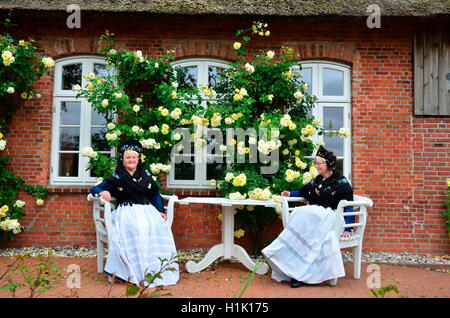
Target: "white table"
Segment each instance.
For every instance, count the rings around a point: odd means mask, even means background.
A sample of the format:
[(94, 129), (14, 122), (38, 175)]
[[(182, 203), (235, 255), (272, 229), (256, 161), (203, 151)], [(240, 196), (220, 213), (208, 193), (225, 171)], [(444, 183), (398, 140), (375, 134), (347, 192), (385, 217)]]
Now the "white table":
[[(251, 259), (245, 249), (234, 243), (234, 210), (233, 206), (246, 205), (257, 205), (269, 207), (275, 207), (275, 202), (271, 200), (264, 201), (260, 200), (231, 200), (226, 198), (212, 197), (187, 197), (187, 198), (176, 201), (181, 204), (216, 204), (222, 206), (222, 243), (212, 247), (201, 261), (197, 263), (190, 261), (185, 264), (186, 270), (191, 273), (199, 272), (207, 267), (217, 259), (221, 257), (228, 259), (234, 257), (238, 260), (251, 271), (254, 269), (255, 264)], [(267, 264), (263, 262), (255, 272), (259, 274), (266, 274), (269, 268)]]

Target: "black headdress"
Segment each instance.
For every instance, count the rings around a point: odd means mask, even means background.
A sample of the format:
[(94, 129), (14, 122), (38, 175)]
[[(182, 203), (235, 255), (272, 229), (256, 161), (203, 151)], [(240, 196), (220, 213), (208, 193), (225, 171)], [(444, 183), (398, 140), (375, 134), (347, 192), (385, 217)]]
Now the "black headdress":
[(336, 166), (337, 158), (333, 151), (325, 149), (323, 146), (320, 146), (316, 154), (316, 156), (323, 158), (327, 161), (326, 162), (328, 169), (334, 171), (334, 170)]
[(139, 156), (139, 161), (140, 163), (140, 158), (143, 152), (143, 148), (140, 142), (136, 140), (132, 139), (128, 139), (128, 140), (123, 141), (121, 145), (118, 150), (119, 152), (119, 165), (123, 164), (123, 155), (126, 150), (132, 150), (137, 152)]

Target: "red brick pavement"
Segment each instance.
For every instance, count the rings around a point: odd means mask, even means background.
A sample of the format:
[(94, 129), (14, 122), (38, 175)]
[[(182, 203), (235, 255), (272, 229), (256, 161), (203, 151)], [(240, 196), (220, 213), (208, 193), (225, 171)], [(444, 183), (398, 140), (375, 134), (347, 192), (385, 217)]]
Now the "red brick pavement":
[[(304, 286), (296, 289), (291, 288), (287, 283), (277, 283), (270, 278), (270, 272), (265, 275), (256, 275), (250, 285), (243, 294), (243, 298), (374, 298), (367, 284), (369, 275), (374, 274), (366, 272), (368, 264), (363, 263), (361, 279), (357, 280), (352, 278), (353, 270), (353, 263), (345, 263), (347, 276), (338, 280), (337, 286), (330, 286), (326, 284)], [(222, 261), (201, 272), (192, 274), (185, 271), (183, 262), (181, 265), (181, 277), (177, 285), (167, 287), (166, 291), (176, 298), (236, 298), (242, 289), (250, 274), (242, 264), (226, 261)], [(449, 270), (449, 266), (433, 266), (429, 265), (415, 266), (407, 266), (379, 264), (380, 268), (381, 288), (392, 284), (398, 288), (399, 293), (389, 292), (386, 296), (392, 298), (404, 297), (415, 298), (450, 298), (450, 273), (436, 270), (440, 268)], [(52, 260), (61, 268), (63, 276), (56, 287), (42, 294), (40, 298), (58, 298), (71, 296), (71, 291), (67, 286), (68, 275), (71, 274), (65, 271), (71, 263), (79, 266), (81, 270), (81, 288), (76, 289), (76, 295), (81, 298), (95, 298), (124, 297), (126, 285), (118, 281), (109, 285), (106, 274), (98, 274), (96, 268), (96, 258), (57, 257)], [(13, 258), (7, 257), (0, 257), (0, 277)], [(30, 293), (24, 288), (19, 288), (15, 297), (27, 297)], [(0, 298), (6, 298), (11, 297), (9, 291), (0, 291)], [(26, 263), (29, 267), (36, 259), (27, 259)], [(0, 283), (2, 287), (6, 282), (6, 277)], [(15, 276), (16, 281), (20, 281), (19, 277)], [(433, 268), (433, 270), (426, 270), (426, 268)]]

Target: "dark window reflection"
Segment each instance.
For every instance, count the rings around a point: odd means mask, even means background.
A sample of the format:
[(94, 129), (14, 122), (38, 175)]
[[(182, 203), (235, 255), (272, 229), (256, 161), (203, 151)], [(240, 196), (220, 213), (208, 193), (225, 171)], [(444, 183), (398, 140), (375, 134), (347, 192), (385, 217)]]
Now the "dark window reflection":
[(336, 171), (341, 175), (343, 175), (343, 159), (338, 159), (336, 163)]
[(219, 179), (222, 175), (222, 173), (226, 168), (226, 163), (218, 163), (214, 162), (212, 163), (208, 163), (207, 166), (207, 180), (215, 179)]
[(78, 128), (73, 128), (64, 127), (60, 128), (60, 150), (79, 150), (80, 133), (80, 129)]
[(79, 155), (76, 153), (62, 153), (60, 154), (59, 163), (59, 171), (58, 175), (64, 177), (77, 177), (78, 175), (78, 161)]
[(65, 90), (72, 90), (73, 85), (80, 85), (81, 87), (82, 81), (82, 64), (71, 64), (73, 65), (69, 65), (63, 66), (62, 79), (62, 89)]
[(191, 163), (186, 163), (184, 162), (175, 164), (175, 180), (195, 180), (195, 169), (194, 158), (195, 157), (191, 156)]
[(222, 83), (226, 78), (225, 73), (226, 69), (222, 67), (214, 66), (209, 65), (208, 70), (208, 87), (210, 88), (215, 87)]
[(104, 151), (108, 151), (111, 149), (110, 148), (105, 138), (105, 134), (107, 133), (107, 129), (105, 128), (92, 128), (91, 131), (91, 147), (96, 150)]
[(197, 87), (198, 71), (198, 70), (197, 66), (190, 66), (188, 67), (181, 67), (177, 68), (177, 81), (179, 85), (179, 88), (184, 89), (190, 89), (194, 87)]

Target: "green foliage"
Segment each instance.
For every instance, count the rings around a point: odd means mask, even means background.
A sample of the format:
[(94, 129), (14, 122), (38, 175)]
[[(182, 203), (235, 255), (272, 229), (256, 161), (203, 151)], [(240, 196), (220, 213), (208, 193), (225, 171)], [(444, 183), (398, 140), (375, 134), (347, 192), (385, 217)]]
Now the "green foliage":
[(165, 296), (171, 296), (171, 293), (167, 293), (161, 294), (165, 290), (165, 286), (157, 286), (153, 292), (151, 293), (148, 292), (148, 286), (155, 282), (156, 279), (162, 279), (163, 272), (172, 271), (176, 271), (176, 267), (172, 267), (174, 263), (177, 263), (176, 258), (177, 260), (178, 256), (173, 256), (169, 259), (163, 259), (159, 258), (161, 264), (160, 269), (156, 272), (145, 273), (145, 277), (139, 286), (129, 283), (127, 285), (125, 296), (129, 297), (131, 296), (135, 296), (138, 298), (159, 298)]
[(1, 290), (8, 290), (14, 298), (18, 288), (27, 288), (29, 292), (29, 298), (34, 298), (57, 286), (61, 277), (60, 268), (53, 263), (51, 253), (48, 253), (47, 257), (40, 254), (35, 258), (39, 263), (29, 266), (24, 263), (32, 258), (30, 255), (16, 255), (15, 260), (0, 277), (0, 281), (7, 276), (7, 274), (19, 274), (22, 280), (18, 282), (10, 276), (8, 275), (8, 283), (0, 287)]
[(254, 278), (255, 274), (259, 268), (263, 264), (267, 262), (264, 260), (260, 261), (256, 261), (255, 265), (254, 265), (252, 270), (247, 279), (244, 286), (237, 292), (237, 296), (238, 298), (242, 298), (243, 295), (252, 282)]
[[(393, 285), (387, 285), (389, 286), (384, 286), (378, 289), (379, 290), (374, 289), (370, 289), (370, 290), (374, 297), (379, 298), (383, 298), (389, 293), (393, 291), (398, 295), (399, 294), (399, 290), (397, 286)], [(408, 297), (404, 295), (400, 295), (397, 297), (402, 298), (408, 298)]]
[[(24, 216), (22, 201), (18, 204), (16, 198), (20, 190), (24, 190), (37, 199), (43, 198), (47, 196), (47, 190), (41, 186), (33, 186), (27, 185), (23, 179), (17, 176), (8, 168), (7, 163), (11, 158), (4, 155), (7, 144), (5, 137), (8, 132), (8, 127), (13, 117), (14, 112), (21, 104), (23, 100), (35, 98), (40, 98), (40, 94), (35, 91), (33, 86), (37, 80), (45, 74), (50, 74), (50, 69), (54, 65), (54, 61), (50, 57), (37, 58), (34, 44), (35, 40), (16, 40), (7, 31), (0, 31), (0, 50), (1, 54), (0, 67), (0, 231), (5, 231), (6, 235), (0, 235), (0, 240), (5, 236), (10, 240), (24, 228), (16, 221)], [(15, 25), (11, 23), (10, 15), (5, 21), (0, 23), (5, 30)]]

